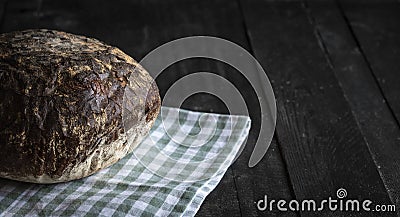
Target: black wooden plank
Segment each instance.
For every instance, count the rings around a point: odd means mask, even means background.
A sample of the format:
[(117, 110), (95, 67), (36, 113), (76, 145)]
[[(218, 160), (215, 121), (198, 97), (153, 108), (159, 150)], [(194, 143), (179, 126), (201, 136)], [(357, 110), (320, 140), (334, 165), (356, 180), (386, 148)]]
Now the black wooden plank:
[[(390, 200), (367, 146), (335, 76), (325, 58), (313, 33), (313, 28), (309, 21), (305, 10), (301, 2), (253, 1), (242, 1), (251, 42), (256, 55), (264, 67), (268, 69), (268, 75), (273, 81), (273, 85), (277, 100), (278, 117), (277, 126), (277, 136), (289, 172), (289, 176), (297, 199), (312, 199), (319, 200), (331, 197), (336, 198), (336, 191), (340, 188), (347, 189), (349, 198), (368, 198), (379, 203), (390, 204)], [(371, 213), (365, 213), (353, 212), (345, 214), (361, 216), (375, 216)], [(301, 215), (321, 215), (321, 212), (305, 212)], [(381, 213), (390, 215), (394, 213)]]
[(400, 130), (393, 116), (384, 99), (369, 67), (368, 64), (361, 53), (339, 9), (334, 1), (318, 2), (310, 1), (308, 5), (310, 13), (310, 19), (314, 21), (317, 37), (320, 37), (321, 43), (326, 50), (327, 57), (331, 63), (337, 77), (362, 131), (374, 159), (379, 170), (392, 201), (399, 208), (400, 184), (400, 146), (398, 146), (400, 137)]
[[(228, 39), (244, 47), (249, 49), (242, 24), (239, 8), (237, 4), (226, 0), (214, 2), (188, 1), (177, 1), (168, 3), (160, 1), (77, 1), (45, 1), (38, 10), (36, 5), (31, 4), (27, 1), (13, 1), (8, 10), (2, 31), (8, 31), (29, 28), (46, 28), (57, 29), (98, 38), (106, 42), (117, 46), (135, 58), (140, 59), (151, 50), (165, 42), (181, 37), (195, 35), (211, 35)], [(273, 142), (267, 159), (263, 160), (255, 169), (248, 169), (247, 164), (252, 148), (248, 146), (233, 167), (227, 173), (217, 188), (209, 195), (198, 214), (200, 216), (240, 215), (247, 216), (257, 215), (257, 210), (254, 202), (263, 198), (263, 194), (269, 194), (279, 198), (292, 198), (285, 168), (279, 150)], [(172, 83), (181, 77), (194, 71), (212, 71), (225, 76), (232, 82), (237, 85), (246, 99), (257, 99), (251, 90), (251, 86), (232, 68), (224, 64), (206, 60), (186, 60), (168, 68), (164, 74), (157, 79), (162, 96)], [(185, 102), (184, 107), (204, 111), (226, 112), (224, 105), (214, 98), (204, 95), (200, 95)], [(253, 125), (248, 142), (250, 144), (255, 143), (260, 117), (256, 100), (248, 102), (251, 108), (250, 113)], [(30, 13), (32, 10), (36, 10), (37, 14)]]
[(399, 26), (400, 14), (400, 2), (396, 0), (372, 1), (358, 1), (353, 0), (349, 1), (339, 1), (345, 16), (361, 48), (361, 53), (366, 56), (367, 61), (377, 80), (392, 111), (396, 117), (399, 124), (400, 118), (400, 50), (400, 30)]
[[(263, 199), (267, 195), (268, 200), (273, 199), (279, 200), (283, 199), (287, 201), (294, 199), (293, 193), (289, 183), (287, 171), (282, 158), (276, 139), (274, 139), (271, 144), (269, 149), (266, 155), (256, 166), (251, 169), (247, 167), (249, 158), (251, 153), (250, 151), (245, 151), (242, 155), (247, 160), (241, 160), (240, 157), (234, 165), (233, 165), (235, 177), (235, 181), (237, 185), (238, 195), (240, 199), (240, 205), (242, 216), (298, 216), (298, 212), (287, 212), (285, 213), (276, 209), (270, 211), (268, 206), (267, 210), (261, 211), (256, 208), (256, 202)], [(249, 139), (250, 144), (254, 144), (256, 139), (252, 136)]]

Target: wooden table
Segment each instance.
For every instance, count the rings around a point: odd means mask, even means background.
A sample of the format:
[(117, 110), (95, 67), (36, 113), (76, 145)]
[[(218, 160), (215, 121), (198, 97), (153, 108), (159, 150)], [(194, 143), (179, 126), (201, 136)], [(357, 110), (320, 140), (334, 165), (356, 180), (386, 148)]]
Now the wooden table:
[[(225, 77), (236, 85), (241, 91), (251, 109), (252, 127), (246, 148), (238, 160), (230, 168), (219, 185), (207, 198), (197, 216), (255, 216), (259, 215), (318, 216), (322, 215), (335, 216), (341, 215), (370, 216), (380, 215), (395, 216), (397, 212), (299, 212), (259, 211), (255, 203), (267, 195), (271, 199), (301, 200), (306, 199), (320, 200), (335, 196), (339, 188), (347, 189), (347, 198), (372, 200), (376, 204), (395, 204), (400, 208), (400, 53), (400, 2), (395, 0), (375, 1), (356, 1), (328, 0), (322, 1), (226, 0), (210, 1), (188, 0), (165, 1), (145, 0), (89, 1), (79, 0), (0, 0), (0, 32), (32, 28), (43, 28), (56, 29), (97, 38), (118, 47), (139, 60), (153, 49), (166, 42), (186, 36), (206, 35), (220, 37), (231, 41), (245, 48), (255, 56), (264, 68), (271, 81), (276, 96), (278, 115), (276, 133), (270, 148), (263, 160), (255, 168), (248, 168), (247, 163), (258, 134), (260, 119), (260, 111), (255, 94), (251, 87), (235, 69), (223, 63), (207, 59), (194, 59), (182, 61), (170, 67), (157, 80), (162, 96), (177, 79), (196, 71), (212, 71)], [(202, 111), (227, 112), (223, 103), (215, 97), (199, 93), (185, 101), (183, 107)]]

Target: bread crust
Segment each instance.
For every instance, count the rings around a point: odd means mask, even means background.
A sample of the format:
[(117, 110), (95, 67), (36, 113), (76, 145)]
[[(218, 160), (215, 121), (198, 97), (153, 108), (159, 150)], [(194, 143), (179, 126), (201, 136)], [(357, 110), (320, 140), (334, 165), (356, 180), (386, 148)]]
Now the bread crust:
[(159, 111), (161, 103), (157, 87), (153, 79), (137, 62), (117, 48), (113, 47), (94, 39), (58, 31), (39, 29), (0, 34), (0, 124), (0, 177), (29, 182), (44, 183), (64, 182), (85, 177), (116, 162), (132, 151), (149, 131)]

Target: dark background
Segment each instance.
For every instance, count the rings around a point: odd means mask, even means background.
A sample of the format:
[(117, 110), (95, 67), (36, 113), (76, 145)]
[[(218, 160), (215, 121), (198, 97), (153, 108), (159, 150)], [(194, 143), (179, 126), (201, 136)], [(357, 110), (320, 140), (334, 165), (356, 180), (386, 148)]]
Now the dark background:
[[(267, 194), (269, 199), (318, 199), (336, 198), (336, 189), (345, 188), (348, 193), (347, 199), (370, 199), (376, 204), (396, 204), (399, 210), (400, 173), (400, 1), (347, 1), (321, 0), (317, 1), (229, 0), (208, 1), (194, 0), (161, 1), (149, 0), (119, 0), (115, 1), (77, 0), (8, 0), (0, 0), (0, 32), (5, 32), (30, 28), (45, 28), (61, 30), (96, 38), (120, 48), (138, 61), (150, 51), (166, 42), (186, 36), (207, 35), (220, 37), (238, 44), (253, 54), (264, 68), (271, 81), (277, 101), (278, 118), (275, 137), (266, 156), (255, 168), (248, 168), (247, 163), (258, 134), (260, 119), (260, 113), (257, 99), (249, 83), (234, 69), (223, 63), (206, 59), (185, 60), (170, 67), (157, 80), (162, 96), (173, 82), (185, 75), (198, 71), (211, 71), (230, 79), (243, 94), (250, 109), (252, 128), (246, 148), (240, 157), (230, 168), (219, 185), (207, 198), (197, 216), (255, 216), (259, 215), (318, 216), (322, 215), (335, 216), (372, 216), (381, 215), (396, 216), (395, 212), (378, 213), (346, 212), (300, 212), (258, 211), (255, 204)], [(185, 101), (183, 107), (195, 110), (226, 113), (227, 109), (221, 101), (210, 95), (198, 94)]]

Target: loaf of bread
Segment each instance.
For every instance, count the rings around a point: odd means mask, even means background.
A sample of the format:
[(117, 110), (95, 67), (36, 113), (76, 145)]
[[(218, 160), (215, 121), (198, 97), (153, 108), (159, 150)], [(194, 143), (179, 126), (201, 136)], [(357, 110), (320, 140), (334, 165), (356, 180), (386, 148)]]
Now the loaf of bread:
[(39, 29), (0, 34), (0, 177), (22, 181), (38, 183), (54, 183), (68, 181), (88, 176), (103, 168), (108, 167), (130, 153), (149, 131), (160, 109), (160, 98), (156, 84), (150, 76), (137, 62), (117, 48), (105, 44), (95, 39), (85, 37), (58, 31)]

